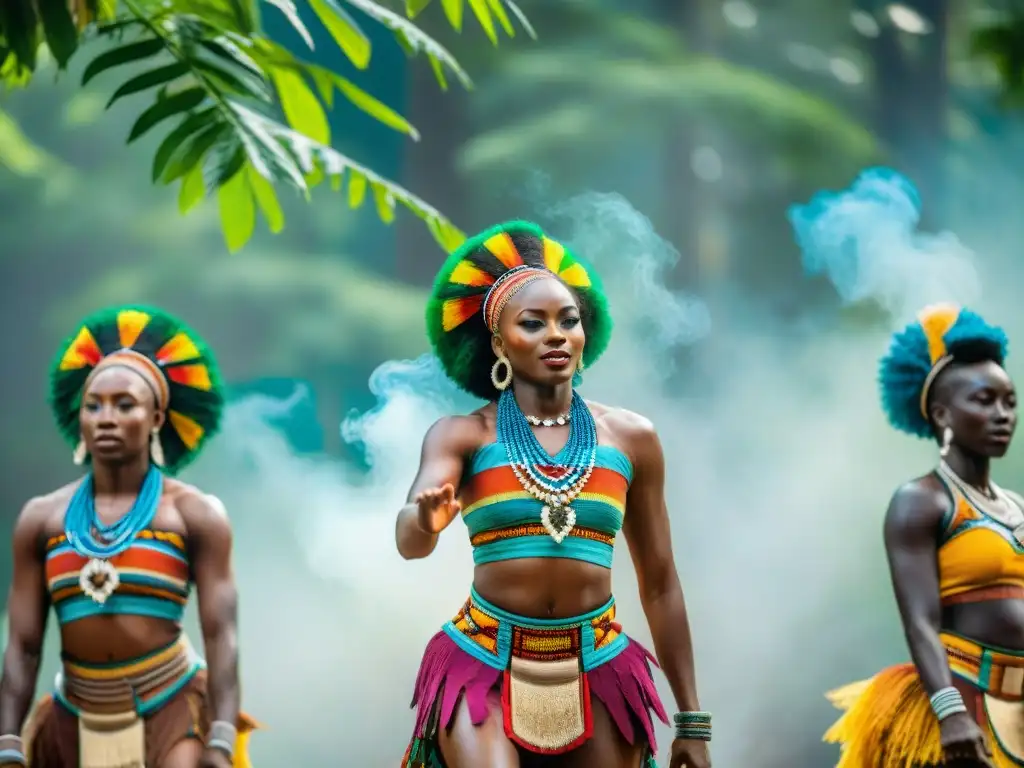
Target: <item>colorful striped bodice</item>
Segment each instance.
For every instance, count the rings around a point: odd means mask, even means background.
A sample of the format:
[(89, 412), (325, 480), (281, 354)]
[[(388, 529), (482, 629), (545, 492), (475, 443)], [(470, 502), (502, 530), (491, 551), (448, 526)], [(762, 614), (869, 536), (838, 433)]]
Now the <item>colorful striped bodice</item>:
[[(943, 604), (964, 603), (1007, 598), (1024, 599), (1024, 530), (1014, 530), (988, 515), (968, 497), (956, 483), (936, 473), (937, 478), (945, 485), (951, 499), (951, 511), (943, 522), (943, 531), (938, 552), (940, 591)], [(1006, 492), (1014, 504), (1024, 507), (1019, 496)]]
[(81, 571), (88, 561), (69, 545), (64, 535), (54, 536), (47, 541), (45, 571), (47, 584), (58, 621), (61, 625), (92, 616), (116, 614), (138, 615), (169, 620), (180, 624), (190, 592), (190, 571), (184, 539), (176, 533), (147, 529), (139, 533), (129, 548), (108, 561), (117, 569), (118, 586), (102, 605), (84, 593), (80, 583)]
[(571, 504), (576, 514), (576, 524), (567, 538), (557, 544), (548, 534), (541, 522), (542, 504), (523, 488), (508, 462), (505, 447), (499, 443), (490, 443), (478, 450), (471, 461), (461, 486), (462, 517), (468, 529), (474, 552), (474, 563), (479, 564), (521, 558), (549, 557), (580, 560), (610, 568), (612, 563), (614, 540), (623, 523), (627, 493), (633, 474), (631, 462), (619, 449), (609, 446), (598, 446), (593, 471), (583, 491)]

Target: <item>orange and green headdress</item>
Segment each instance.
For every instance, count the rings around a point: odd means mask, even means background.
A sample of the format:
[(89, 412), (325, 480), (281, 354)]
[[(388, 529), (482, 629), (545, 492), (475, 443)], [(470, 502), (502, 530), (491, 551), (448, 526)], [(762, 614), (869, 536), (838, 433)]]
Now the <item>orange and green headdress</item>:
[(73, 335), (64, 342), (52, 366), (50, 376), (50, 403), (61, 433), (72, 446), (80, 440), (79, 410), (84, 389), (91, 376), (111, 364), (133, 368), (152, 386), (158, 405), (166, 416), (159, 435), (164, 456), (163, 471), (173, 475), (194, 459), (207, 439), (218, 430), (224, 406), (223, 386), (213, 357), (199, 336), (177, 319), (158, 309), (139, 306), (122, 306), (96, 312), (81, 322)]
[(936, 304), (921, 310), (915, 320), (893, 336), (886, 354), (881, 360), (879, 378), (883, 408), (892, 426), (911, 435), (926, 438), (935, 437), (929, 414), (929, 395), (937, 378), (950, 364), (958, 361), (968, 363), (990, 360), (1003, 365), (1007, 352), (1008, 340), (1003, 329), (990, 325), (974, 312), (953, 304)]
[(569, 287), (579, 301), (581, 321), (586, 337), (584, 364), (589, 367), (604, 352), (610, 339), (612, 324), (607, 301), (598, 277), (591, 268), (560, 243), (550, 238), (534, 223), (514, 221), (495, 226), (467, 240), (447, 259), (436, 280), (427, 308), (427, 329), (431, 344), (448, 376), (461, 388), (480, 398), (492, 401), (499, 394), (491, 381), (490, 369), (495, 359), (490, 340), (505, 302), (518, 290), (538, 277), (554, 275)]

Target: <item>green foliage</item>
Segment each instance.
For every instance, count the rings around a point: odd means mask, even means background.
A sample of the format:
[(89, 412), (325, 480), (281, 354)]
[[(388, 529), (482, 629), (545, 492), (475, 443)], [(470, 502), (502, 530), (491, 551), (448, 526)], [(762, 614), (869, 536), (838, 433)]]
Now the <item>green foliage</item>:
[[(339, 96), (386, 127), (418, 140), (418, 132), (405, 118), (345, 77), (302, 59), (261, 33), (258, 0), (4, 0), (0, 5), (0, 84), (10, 88), (26, 86), (47, 53), (63, 71), (78, 47), (95, 38), (109, 46), (83, 70), (82, 85), (125, 68), (133, 73), (113, 90), (107, 108), (127, 97), (146, 94), (150, 101), (135, 121), (126, 140), (130, 143), (167, 124), (172, 125), (154, 154), (151, 173), (155, 184), (179, 184), (179, 209), (185, 214), (208, 196), (217, 196), (227, 248), (234, 253), (247, 243), (255, 230), (257, 209), (274, 233), (285, 226), (278, 191), (289, 187), (306, 197), (321, 181), (346, 194), (349, 206), (359, 208), (369, 192), (380, 218), (390, 224), (399, 205), (423, 220), (441, 247), (452, 251), (465, 237), (445, 216), (415, 195), (332, 148), (327, 112)], [(410, 55), (425, 55), (443, 89), (450, 72), (468, 89), (473, 83), (451, 53), (408, 20), (372, 0), (310, 0), (310, 7), (348, 61), (361, 70), (371, 66), (370, 39), (343, 6), (352, 6), (391, 31)], [(497, 26), (514, 35), (508, 11), (526, 23), (518, 8), (506, 0), (466, 0), (488, 37), (497, 45)], [(310, 48), (313, 41), (292, 0), (267, 0), (270, 6), (281, 12)], [(463, 1), (444, 0), (445, 13), (454, 27), (462, 27)], [(410, 19), (429, 5), (429, 0), (407, 0), (406, 11)]]
[(1017, 2), (1012, 4), (1010, 9), (995, 21), (979, 27), (972, 33), (971, 40), (972, 53), (993, 66), (999, 78), (1003, 100), (1007, 105), (1018, 106), (1024, 105), (1024, 3)]

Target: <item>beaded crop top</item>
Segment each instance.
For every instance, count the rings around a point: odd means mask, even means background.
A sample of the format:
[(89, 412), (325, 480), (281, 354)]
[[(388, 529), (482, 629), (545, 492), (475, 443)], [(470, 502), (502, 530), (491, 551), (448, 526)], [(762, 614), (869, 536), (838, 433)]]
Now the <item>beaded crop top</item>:
[[(168, 620), (180, 624), (190, 592), (190, 569), (184, 539), (180, 534), (146, 528), (138, 533), (128, 548), (110, 558), (109, 563), (115, 568), (116, 580), (113, 590), (101, 603), (84, 592), (83, 581), (90, 578), (88, 571), (89, 559), (75, 551), (63, 535), (52, 537), (46, 543), (45, 577), (58, 622), (62, 625), (93, 616), (119, 614), (137, 615)], [(96, 578), (112, 578), (105, 574), (96, 574)]]
[[(981, 504), (971, 498), (971, 490), (940, 470), (937, 475), (950, 494), (952, 510), (944, 521), (938, 552), (940, 594), (943, 605), (978, 602), (1001, 599), (1024, 599), (1024, 526), (1012, 528), (986, 512)], [(1002, 495), (1011, 505), (1023, 506), (1020, 497), (1000, 490)]]
[(610, 568), (612, 563), (614, 540), (623, 523), (626, 496), (633, 474), (632, 462), (618, 449), (611, 446), (597, 446), (594, 467), (583, 491), (572, 501), (577, 523), (560, 543), (556, 542), (540, 522), (542, 503), (524, 489), (508, 461), (506, 447), (496, 441), (477, 450), (470, 463), (461, 486), (462, 516), (468, 530), (474, 551), (474, 564), (481, 564), (512, 559), (542, 557), (575, 559)]

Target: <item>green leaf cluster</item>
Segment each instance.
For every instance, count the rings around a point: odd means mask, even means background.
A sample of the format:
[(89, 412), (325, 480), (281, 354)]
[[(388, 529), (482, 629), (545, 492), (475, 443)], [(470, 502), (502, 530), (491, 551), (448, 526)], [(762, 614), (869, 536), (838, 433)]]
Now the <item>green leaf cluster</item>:
[[(333, 148), (327, 112), (342, 98), (388, 128), (417, 140), (418, 132), (403, 116), (339, 73), (308, 62), (262, 33), (259, 0), (3, 0), (0, 4), (0, 85), (9, 88), (26, 86), (47, 52), (62, 71), (78, 48), (95, 39), (107, 45), (83, 70), (82, 85), (127, 71), (109, 96), (108, 108), (128, 97), (144, 96), (149, 100), (128, 131), (129, 144), (159, 128), (167, 130), (154, 155), (151, 171), (153, 183), (178, 186), (178, 208), (185, 214), (207, 197), (217, 198), (227, 248), (235, 253), (253, 237), (258, 213), (275, 234), (286, 224), (278, 196), (287, 187), (304, 196), (323, 182), (345, 195), (351, 209), (359, 208), (370, 197), (381, 220), (390, 224), (399, 206), (421, 218), (444, 250), (453, 250), (465, 236), (450, 220), (419, 197)], [(352, 8), (389, 30), (409, 54), (425, 56), (443, 89), (452, 75), (467, 89), (472, 81), (451, 53), (412, 22), (431, 0), (406, 0), (405, 17), (372, 0), (308, 0), (309, 7), (342, 53), (358, 70), (370, 67), (372, 50), (369, 38), (346, 8)], [(513, 36), (512, 16), (533, 33), (521, 11), (509, 0), (441, 0), (445, 15), (454, 29), (461, 29), (467, 4), (492, 43), (498, 43), (498, 28)], [(271, 12), (281, 12), (309, 48), (314, 40), (293, 0), (266, 0)]]

